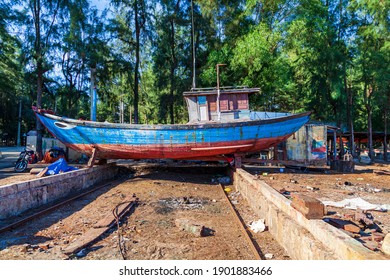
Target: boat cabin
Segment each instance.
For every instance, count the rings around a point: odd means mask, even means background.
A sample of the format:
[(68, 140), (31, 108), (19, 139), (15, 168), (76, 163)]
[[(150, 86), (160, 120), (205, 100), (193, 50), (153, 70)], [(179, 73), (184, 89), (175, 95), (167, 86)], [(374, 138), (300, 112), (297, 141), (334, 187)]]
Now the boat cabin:
[(234, 87), (222, 87), (218, 89), (214, 88), (193, 89), (190, 91), (183, 93), (186, 102), (189, 115), (189, 123), (217, 121), (225, 122), (237, 119), (250, 119), (249, 100), (249, 94), (260, 92), (258, 88)]

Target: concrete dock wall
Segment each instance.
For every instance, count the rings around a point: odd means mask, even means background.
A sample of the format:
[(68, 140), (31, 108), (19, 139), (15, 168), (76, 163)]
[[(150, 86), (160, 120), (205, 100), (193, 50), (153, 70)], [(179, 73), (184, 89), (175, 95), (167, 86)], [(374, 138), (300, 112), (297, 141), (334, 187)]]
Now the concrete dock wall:
[(27, 210), (32, 209), (57, 200), (73, 193), (77, 193), (105, 180), (115, 177), (118, 172), (118, 167), (114, 164), (106, 164), (108, 165), (97, 166), (73, 171), (56, 175), (45, 177), (23, 182), (0, 186), (0, 219), (5, 219), (19, 214)]
[(291, 207), (291, 201), (285, 197), (261, 180), (255, 178), (254, 176), (242, 169), (238, 168), (233, 173), (233, 178), (236, 189), (246, 198), (254, 212), (264, 219), (271, 233), (281, 246), (285, 248), (291, 258), (301, 260), (331, 260), (340, 259), (344, 260), (355, 259), (386, 259), (385, 257), (366, 248), (359, 242), (336, 228), (321, 220), (309, 220), (304, 217), (302, 213)]

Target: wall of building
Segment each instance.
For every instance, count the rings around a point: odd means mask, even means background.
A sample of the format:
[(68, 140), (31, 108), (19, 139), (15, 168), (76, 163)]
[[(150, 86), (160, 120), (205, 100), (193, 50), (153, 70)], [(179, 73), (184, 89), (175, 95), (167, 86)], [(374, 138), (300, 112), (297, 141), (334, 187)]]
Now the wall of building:
[(327, 160), (327, 125), (306, 124), (290, 137), (286, 140), (287, 156), (287, 160), (293, 160), (305, 162), (314, 162), (320, 164), (326, 164)]
[[(186, 102), (189, 115), (189, 122), (206, 121), (218, 121), (217, 102), (217, 94), (208, 94), (204, 95), (200, 94), (197, 96), (189, 96), (185, 97)], [(240, 93), (232, 94), (234, 93), (225, 94), (221, 93), (220, 98), (219, 106), (221, 121), (229, 121), (241, 118), (249, 118), (249, 104), (248, 93)], [(201, 114), (205, 114), (202, 118)]]

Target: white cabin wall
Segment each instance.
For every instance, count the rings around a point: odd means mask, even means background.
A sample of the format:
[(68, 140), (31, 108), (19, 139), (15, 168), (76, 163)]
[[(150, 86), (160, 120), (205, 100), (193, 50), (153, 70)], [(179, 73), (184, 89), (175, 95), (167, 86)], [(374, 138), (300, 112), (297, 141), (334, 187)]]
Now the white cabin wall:
[(186, 97), (185, 100), (186, 100), (189, 117), (189, 122), (195, 122), (199, 121), (199, 118), (197, 105), (197, 101), (196, 97)]

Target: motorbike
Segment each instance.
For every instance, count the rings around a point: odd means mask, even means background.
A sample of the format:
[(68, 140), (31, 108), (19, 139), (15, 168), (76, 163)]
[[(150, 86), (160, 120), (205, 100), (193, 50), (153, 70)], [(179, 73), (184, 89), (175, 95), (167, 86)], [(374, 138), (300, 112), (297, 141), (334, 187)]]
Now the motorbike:
[(35, 163), (37, 162), (37, 157), (34, 151), (26, 148), (24, 150), (20, 152), (19, 157), (15, 164), (14, 171), (19, 173), (24, 172), (27, 168), (28, 164)]

